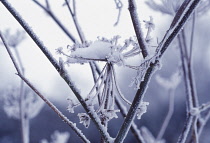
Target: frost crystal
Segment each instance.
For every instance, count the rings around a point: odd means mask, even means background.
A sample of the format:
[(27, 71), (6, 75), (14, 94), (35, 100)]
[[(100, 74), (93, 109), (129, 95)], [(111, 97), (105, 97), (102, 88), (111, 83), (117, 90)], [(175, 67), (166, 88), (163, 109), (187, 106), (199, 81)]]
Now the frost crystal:
[(67, 109), (70, 113), (74, 113), (74, 107), (78, 106), (78, 104), (76, 104), (73, 100), (68, 98), (67, 101), (68, 99), (68, 105)]
[(147, 107), (149, 104), (149, 102), (141, 102), (141, 103), (138, 109), (137, 108), (137, 112), (136, 116), (137, 114), (137, 119), (141, 119), (141, 116), (145, 113), (147, 112)]
[(116, 112), (120, 112), (120, 110), (115, 110), (107, 109), (103, 109), (101, 112), (101, 117), (103, 121), (108, 121), (114, 118), (118, 118), (117, 114), (116, 113)]
[(85, 113), (78, 113), (78, 116), (80, 120), (80, 123), (84, 123), (83, 124), (87, 129), (89, 127), (90, 123), (90, 117)]
[(145, 23), (145, 27), (146, 29), (150, 29), (154, 30), (155, 28), (155, 23), (154, 25), (152, 16), (150, 16), (150, 20), (148, 21), (144, 21)]

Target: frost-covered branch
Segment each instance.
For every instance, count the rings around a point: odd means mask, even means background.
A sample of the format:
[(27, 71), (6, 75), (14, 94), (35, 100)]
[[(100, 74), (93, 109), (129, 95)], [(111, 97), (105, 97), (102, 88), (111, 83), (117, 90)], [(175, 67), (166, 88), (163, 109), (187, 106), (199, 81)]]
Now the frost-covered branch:
[(20, 70), (16, 61), (12, 53), (6, 43), (6, 42), (1, 34), (1, 33), (0, 31), (0, 36), (7, 51), (17, 71), (17, 75), (34, 91), (50, 108), (66, 123), (72, 128), (75, 132), (83, 141), (87, 143), (88, 142), (90, 142), (76, 126), (76, 124), (75, 124), (69, 120), (66, 116), (64, 116), (62, 112), (61, 112), (46, 98), (28, 81), (20, 71)]
[(161, 58), (163, 54), (168, 47), (180, 31), (183, 27), (189, 17), (193, 12), (196, 7), (200, 1), (201, 0), (191, 0), (190, 2), (186, 2), (189, 0), (186, 0), (178, 11), (178, 14), (175, 16), (173, 21), (169, 29), (166, 33), (163, 39), (159, 45), (157, 49), (157, 57), (158, 57), (155, 61), (154, 63), (151, 63), (144, 76), (143, 80), (140, 84), (140, 88), (138, 89), (136, 94), (133, 100), (133, 102), (126, 117), (122, 126), (115, 140), (116, 143), (121, 142), (122, 142), (127, 134), (133, 120), (136, 113), (136, 111), (142, 100), (150, 79), (156, 67), (159, 62), (159, 60), (158, 58)]
[(73, 92), (90, 117), (95, 124), (102, 136), (107, 142), (111, 142), (111, 140), (112, 140), (107, 132), (102, 125), (100, 120), (94, 110), (90, 107), (89, 107), (81, 96), (78, 90), (73, 83), (73, 82), (70, 78), (70, 77), (65, 70), (66, 69), (61, 68), (57, 62), (50, 53), (38, 37), (28, 25), (21, 17), (13, 7), (9, 4), (7, 0), (2, 0), (1, 2), (20, 24), (30, 36), (34, 41), (40, 49), (45, 55), (61, 76), (62, 77)]
[(144, 58), (147, 57), (148, 53), (147, 48), (145, 41), (143, 37), (143, 33), (141, 29), (141, 24), (138, 17), (137, 10), (136, 11), (137, 7), (135, 1), (136, 0), (129, 0), (129, 10), (131, 17), (133, 25), (136, 35), (136, 36), (138, 40), (139, 45), (142, 51), (142, 54)]
[[(137, 127), (135, 123), (132, 123), (131, 127), (131, 131), (136, 138), (139, 143), (145, 143), (140, 131)], [(118, 98), (116, 95), (115, 100), (117, 106), (120, 110), (120, 112), (124, 118), (126, 117), (127, 113), (127, 109), (122, 103), (119, 98), (119, 96)]]

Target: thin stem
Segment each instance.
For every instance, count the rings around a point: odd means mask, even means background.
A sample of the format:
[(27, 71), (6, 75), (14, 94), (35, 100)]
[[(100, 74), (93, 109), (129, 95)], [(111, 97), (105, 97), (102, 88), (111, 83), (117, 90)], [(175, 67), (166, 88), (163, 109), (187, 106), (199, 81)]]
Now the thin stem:
[[(200, 126), (198, 128), (198, 135), (200, 138), (201, 132), (202, 134), (203, 129), (207, 122), (210, 118), (210, 109), (209, 109), (204, 118), (205, 119), (200, 119), (202, 120)], [(199, 119), (198, 118), (198, 120), (199, 120)]]
[(76, 29), (81, 41), (83, 42), (81, 43), (85, 42), (85, 37), (83, 31), (82, 33), (82, 29), (81, 29), (77, 19), (76, 10), (76, 5), (75, 1), (73, 1), (74, 9), (74, 13), (72, 10), (70, 6), (68, 1), (66, 0), (65, 1), (71, 16), (73, 18), (74, 24), (76, 28)]
[(185, 86), (186, 92), (186, 99), (187, 97), (186, 101), (187, 105), (186, 109), (187, 107), (187, 112), (191, 111), (189, 110), (192, 109), (193, 106), (191, 93), (190, 90), (189, 81), (187, 77), (188, 77), (187, 75), (188, 71), (186, 57), (184, 56), (185, 54), (182, 42), (183, 40), (180, 35), (178, 35), (178, 39), (180, 50), (180, 56), (182, 64), (183, 74)]
[(9, 55), (13, 63), (15, 68), (18, 73), (21, 73), (21, 70), (20, 70), (16, 61), (12, 54), (12, 53), (6, 42), (6, 41), (3, 36), (0, 30), (0, 37)]
[(49, 10), (49, 5), (48, 3), (48, 8), (45, 7), (40, 3), (36, 0), (33, 0), (34, 4), (35, 3), (45, 11), (54, 21), (62, 30), (70, 39), (72, 41), (75, 43), (77, 40), (76, 39), (67, 29), (60, 21), (51, 10), (50, 8)]
[(187, 118), (186, 123), (185, 121), (185, 126), (179, 138), (177, 143), (185, 143), (188, 135), (193, 124), (194, 124), (196, 117), (194, 116), (189, 115)]
[(166, 116), (159, 132), (156, 139), (157, 141), (162, 139), (163, 136), (167, 128), (169, 123), (174, 111), (174, 89), (169, 89), (169, 105), (168, 112)]
[(196, 7), (200, 1), (201, 0), (191, 0), (185, 8), (184, 10), (185, 11), (180, 13), (181, 15), (174, 17), (177, 18), (178, 16), (178, 20), (173, 21), (173, 27), (170, 27), (170, 28), (166, 33), (163, 39), (159, 45), (157, 49), (158, 53), (159, 53), (157, 58), (154, 63), (150, 63), (150, 64), (144, 76), (143, 80), (140, 84), (140, 88), (138, 89), (128, 113), (121, 127), (120, 131), (119, 131), (115, 140), (115, 143), (119, 143), (123, 142), (124, 139), (127, 134), (129, 129), (131, 125), (137, 110), (144, 96), (145, 91), (148, 84), (152, 75), (155, 70), (155, 68), (159, 61), (159, 58), (161, 58), (165, 51), (177, 35), (183, 27), (189, 17), (193, 12)]
[(71, 127), (74, 131), (83, 141), (83, 142), (88, 143), (90, 143), (90, 141), (85, 137), (81, 131), (81, 130), (76, 127), (76, 124), (75, 124), (68, 119), (64, 114), (63, 116), (63, 113), (58, 110), (53, 104), (54, 103), (52, 103), (39, 92), (27, 79), (20, 74), (17, 75), (34, 91), (48, 106), (59, 116), (62, 120), (63, 121)]
[(63, 113), (58, 110), (55, 106), (36, 89), (24, 76), (20, 71), (20, 70), (16, 61), (11, 51), (7, 45), (7, 44), (3, 37), (1, 33), (1, 30), (0, 32), (0, 36), (7, 51), (16, 69), (18, 73), (17, 74), (33, 91), (50, 107), (63, 121), (69, 125), (82, 140), (86, 143), (90, 143), (90, 142), (76, 126), (73, 122), (69, 121), (69, 119), (63, 115)]
[[(141, 135), (140, 129), (139, 131), (135, 123), (133, 122), (131, 126), (131, 131), (136, 138), (138, 142), (139, 143), (144, 143), (144, 140), (142, 136)], [(120, 112), (124, 118), (126, 117), (127, 113), (127, 109), (126, 108), (122, 103), (118, 97), (119, 96), (115, 96), (115, 102), (117, 106), (120, 110)]]
[[(20, 96), (19, 104), (20, 104), (19, 108), (20, 112), (21, 128), (22, 139), (23, 143), (29, 143), (29, 119), (27, 118), (25, 118), (25, 113), (26, 115), (25, 109), (26, 111), (25, 106), (25, 99), (24, 97), (25, 93), (24, 82), (25, 81), (21, 80), (20, 87), (20, 93), (19, 98)], [(22, 74), (23, 76), (24, 74), (24, 70), (21, 58), (20, 57), (19, 53), (17, 49), (17, 47), (15, 48), (13, 48), (15, 52), (15, 54), (17, 58), (17, 60), (19, 64)]]
[(191, 35), (190, 44), (190, 48), (189, 59), (189, 63), (192, 63), (192, 59), (193, 47), (194, 37), (195, 33), (194, 35), (195, 31), (195, 27), (196, 19), (196, 9), (194, 13), (193, 12), (192, 24)]
[(140, 47), (141, 51), (142, 49), (142, 54), (144, 58), (148, 55), (147, 47), (144, 39), (143, 32), (141, 30), (141, 23), (139, 22), (138, 15), (136, 9), (137, 9), (136, 6), (135, 0), (129, 0), (129, 10), (133, 25), (138, 41), (138, 43)]
[[(45, 55), (58, 72), (60, 75), (62, 77), (73, 92), (81, 104), (92, 120), (98, 129), (102, 136), (107, 142), (111, 142), (112, 140), (112, 139), (101, 123), (99, 118), (95, 111), (91, 107), (87, 105), (85, 101), (81, 96), (78, 89), (75, 86), (70, 78), (70, 77), (65, 70), (66, 69), (61, 68), (57, 62), (46, 48), (39, 38), (38, 37), (28, 25), (21, 17), (17, 12), (9, 3), (7, 0), (1, 0), (2, 3), (7, 9), (14, 17), (20, 24), (25, 30), (37, 45), (40, 49)], [(20, 73), (19, 71), (18, 73)]]

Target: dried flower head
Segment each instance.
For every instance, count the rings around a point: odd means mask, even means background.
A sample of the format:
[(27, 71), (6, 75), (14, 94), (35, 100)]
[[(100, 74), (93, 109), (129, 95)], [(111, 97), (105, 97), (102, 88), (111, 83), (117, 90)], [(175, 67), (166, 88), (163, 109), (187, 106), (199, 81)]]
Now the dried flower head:
[(85, 113), (78, 113), (78, 116), (80, 120), (80, 123), (84, 123), (83, 124), (87, 129), (89, 127), (90, 123), (90, 117)]

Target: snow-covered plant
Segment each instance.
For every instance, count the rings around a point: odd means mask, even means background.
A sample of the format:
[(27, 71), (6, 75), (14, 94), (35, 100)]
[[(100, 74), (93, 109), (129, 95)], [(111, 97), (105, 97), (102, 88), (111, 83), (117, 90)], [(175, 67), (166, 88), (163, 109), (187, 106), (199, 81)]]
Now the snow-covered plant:
[[(146, 67), (144, 63), (139, 65), (132, 65), (126, 60), (135, 56), (140, 56), (140, 49), (136, 40), (132, 38), (126, 39), (123, 45), (118, 44), (119, 36), (116, 36), (111, 39), (102, 38), (98, 38), (98, 40), (94, 42), (86, 42), (82, 44), (77, 43), (71, 46), (68, 46), (69, 52), (65, 53), (63, 48), (59, 48), (55, 51), (59, 54), (66, 56), (67, 59), (65, 63), (68, 65), (78, 63), (82, 64), (95, 61), (94, 62), (98, 61), (106, 63), (104, 67), (94, 85), (90, 92), (85, 99), (86, 103), (92, 106), (97, 103), (95, 100), (98, 99), (98, 108), (96, 111), (102, 121), (102, 122), (111, 120), (113, 117), (118, 118), (116, 113), (121, 111), (114, 109), (115, 105), (115, 96), (121, 97), (127, 104), (131, 105), (131, 102), (127, 100), (121, 91), (117, 83), (116, 75), (114, 67), (115, 65), (120, 66), (129, 67), (127, 68), (137, 69), (137, 68), (141, 69), (141, 72), (145, 72), (149, 66), (150, 60), (148, 60)], [(137, 119), (141, 119), (142, 114), (146, 112), (147, 105), (150, 103), (146, 102), (142, 102), (139, 107), (137, 113)], [(80, 119), (80, 123), (83, 123), (87, 128), (89, 125), (89, 118), (87, 114), (82, 113), (78, 114)], [(79, 106), (75, 103), (74, 103), (72, 99), (68, 99), (69, 103), (68, 109), (70, 113), (74, 113), (73, 107)], [(151, 24), (147, 28), (153, 26)], [(135, 86), (139, 86), (140, 81), (139, 83)], [(143, 76), (141, 74), (141, 79)]]
[[(192, 62), (192, 48), (193, 34), (192, 32), (190, 48), (188, 48), (185, 39), (185, 34), (183, 30), (184, 26), (191, 16), (195, 24), (195, 10), (198, 6), (198, 12), (203, 11), (209, 6), (209, 1), (193, 0), (161, 0), (159, 4), (152, 0), (146, 2), (153, 9), (174, 16), (173, 21), (160, 42), (156, 46), (152, 46), (152, 41), (151, 30), (155, 28), (152, 16), (148, 21), (144, 21), (147, 32), (146, 36), (143, 33), (137, 10), (137, 5), (134, 0), (128, 0), (129, 11), (135, 33), (136, 36), (125, 40), (124, 43), (120, 43), (120, 36), (115, 36), (111, 39), (102, 37), (98, 37), (97, 41), (88, 41), (85, 37), (80, 26), (77, 18), (76, 5), (76, 1), (65, 0), (64, 8), (68, 9), (79, 38), (79, 40), (71, 33), (67, 29), (59, 20), (50, 4), (48, 0), (43, 4), (36, 0), (33, 0), (34, 3), (45, 11), (67, 36), (73, 43), (65, 48), (60, 47), (55, 52), (60, 55), (58, 62), (47, 49), (43, 43), (28, 25), (25, 21), (9, 3), (7, 0), (0, 0), (0, 1), (6, 8), (16, 19), (29, 35), (48, 59), (66, 83), (78, 100), (77, 101), (69, 97), (67, 110), (71, 113), (74, 113), (74, 108), (80, 105), (84, 108), (85, 112), (77, 114), (81, 123), (87, 128), (90, 124), (90, 120), (94, 123), (101, 136), (101, 141), (109, 143), (122, 143), (127, 135), (130, 128), (139, 142), (146, 143), (158, 142), (163, 143), (162, 137), (163, 131), (155, 139), (147, 128), (143, 128), (140, 132), (134, 122), (134, 118), (141, 119), (142, 115), (147, 111), (148, 102), (144, 102), (144, 96), (151, 78), (156, 69), (160, 67), (160, 61), (163, 55), (168, 48), (172, 41), (176, 40), (177, 35), (179, 45), (185, 85), (187, 90), (187, 118), (186, 125), (179, 137), (178, 143), (186, 142), (187, 137), (194, 142), (197, 142), (205, 122), (200, 122), (202, 119), (207, 121), (210, 115), (201, 117), (199, 112), (209, 109), (209, 102), (200, 107), (197, 97), (191, 64)], [(2, 41), (8, 52), (17, 71), (17, 75), (58, 115), (61, 119), (71, 127), (76, 134), (80, 137), (83, 142), (90, 142), (78, 127), (66, 117), (25, 77), (20, 63), (20, 69), (8, 45), (15, 47), (17, 43), (6, 41), (0, 32)], [(71, 68), (71, 64), (89, 64), (91, 69), (94, 80), (94, 84), (87, 95), (82, 95), (68, 73), (66, 68)], [(115, 70), (117, 65), (125, 68), (129, 68), (135, 70), (136, 74), (131, 84), (135, 86), (136, 92), (131, 103), (123, 94), (119, 86)], [(108, 128), (108, 123), (114, 118), (118, 118), (119, 113), (123, 114), (124, 120), (115, 138), (110, 136)], [(169, 90), (173, 89), (179, 84), (180, 80), (179, 74), (174, 74), (169, 80), (159, 77), (157, 77), (160, 84)], [(53, 143), (62, 142), (67, 142), (67, 136), (59, 138), (60, 134), (56, 133), (53, 138)], [(116, 24), (118, 23), (123, 3), (119, 0), (114, 1), (119, 12)], [(139, 63), (135, 65), (129, 61), (134, 57), (138, 57)], [(128, 112), (122, 103), (119, 101), (122, 100), (130, 106)], [(32, 99), (27, 99), (23, 105), (28, 107)], [(103, 63), (103, 68), (101, 71), (97, 63)], [(10, 113), (17, 112), (15, 108), (11, 108)], [(18, 42), (23, 38), (16, 37)], [(155, 48), (152, 53), (151, 47)], [(190, 131), (192, 127), (192, 136)], [(48, 141), (42, 140), (46, 143)], [(66, 140), (60, 140), (61, 138)]]

